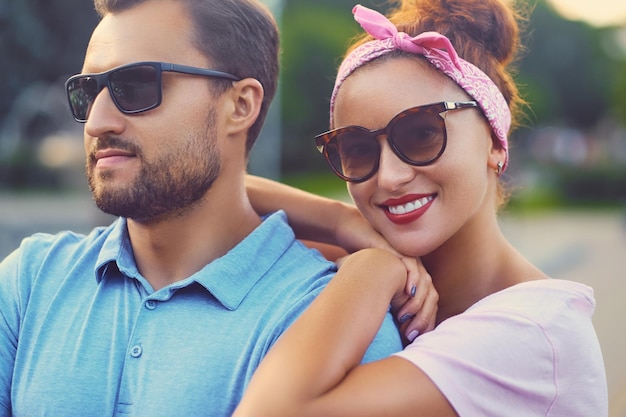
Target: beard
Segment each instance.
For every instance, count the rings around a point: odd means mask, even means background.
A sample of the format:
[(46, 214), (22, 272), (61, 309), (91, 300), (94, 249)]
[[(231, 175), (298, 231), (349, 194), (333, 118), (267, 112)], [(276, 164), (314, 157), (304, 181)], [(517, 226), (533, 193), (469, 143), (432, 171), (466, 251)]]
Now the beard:
[(211, 113), (207, 121), (207, 125), (202, 132), (209, 132), (205, 135), (197, 132), (188, 134), (186, 139), (161, 147), (168, 150), (157, 158), (150, 161), (145, 159), (139, 147), (120, 138), (112, 137), (102, 140), (107, 146), (132, 151), (140, 161), (140, 170), (131, 182), (122, 187), (107, 186), (107, 181), (113, 175), (103, 172), (96, 176), (93, 169), (95, 158), (88, 158), (87, 177), (97, 207), (104, 212), (116, 216), (128, 218), (143, 223), (181, 216), (203, 198), (220, 174), (221, 168), (220, 152), (218, 148), (214, 120), (215, 114)]

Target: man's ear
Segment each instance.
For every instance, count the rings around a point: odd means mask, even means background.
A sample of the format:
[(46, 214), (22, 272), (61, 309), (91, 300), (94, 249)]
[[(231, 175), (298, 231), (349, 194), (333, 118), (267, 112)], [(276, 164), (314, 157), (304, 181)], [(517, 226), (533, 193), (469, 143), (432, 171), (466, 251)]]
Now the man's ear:
[(258, 80), (251, 78), (246, 78), (234, 83), (233, 87), (227, 92), (229, 99), (228, 106), (229, 110), (226, 133), (230, 135), (235, 135), (248, 130), (254, 123), (257, 119), (260, 111), (264, 95), (264, 91), (262, 85)]

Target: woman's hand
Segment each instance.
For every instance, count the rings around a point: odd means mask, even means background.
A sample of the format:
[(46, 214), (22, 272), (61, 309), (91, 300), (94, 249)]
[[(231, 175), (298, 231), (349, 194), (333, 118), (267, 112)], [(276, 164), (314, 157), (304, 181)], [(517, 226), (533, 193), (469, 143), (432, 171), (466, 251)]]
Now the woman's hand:
[[(397, 291), (391, 301), (391, 308), (405, 345), (409, 344), (420, 334), (433, 330), (435, 326), (439, 297), (431, 278), (419, 259), (402, 256), (393, 252), (402, 262), (406, 270), (406, 283), (402, 290)], [(345, 256), (335, 261), (339, 268), (349, 256)]]
[(405, 339), (405, 344), (412, 342), (418, 335), (434, 329), (436, 320), (439, 296), (433, 284), (431, 277), (424, 267), (419, 259), (400, 256), (407, 270), (407, 277), (406, 286), (403, 292), (396, 293), (391, 302), (392, 311), (396, 318), (401, 333)]

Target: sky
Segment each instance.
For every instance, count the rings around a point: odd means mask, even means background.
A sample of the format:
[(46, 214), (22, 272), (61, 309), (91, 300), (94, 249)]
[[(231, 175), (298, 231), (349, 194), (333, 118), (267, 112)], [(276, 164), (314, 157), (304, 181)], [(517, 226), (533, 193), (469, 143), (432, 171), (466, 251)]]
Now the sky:
[(569, 19), (578, 20), (583, 20), (595, 26), (603, 26), (615, 24), (623, 26), (626, 26), (626, 1), (622, 0), (549, 0), (557, 11), (565, 17)]

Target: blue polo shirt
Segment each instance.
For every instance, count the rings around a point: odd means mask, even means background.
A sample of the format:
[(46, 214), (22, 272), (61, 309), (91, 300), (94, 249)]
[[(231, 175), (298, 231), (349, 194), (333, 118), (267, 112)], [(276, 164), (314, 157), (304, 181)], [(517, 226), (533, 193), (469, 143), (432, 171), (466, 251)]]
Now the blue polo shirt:
[[(191, 277), (155, 291), (137, 270), (124, 219), (119, 219), (107, 228), (96, 228), (87, 236), (66, 232), (54, 235), (38, 234), (24, 240), (21, 246), (0, 264), (0, 416), (61, 416), (65, 417), (106, 416), (230, 416), (256, 367), (282, 332), (299, 316), (335, 273), (334, 265), (296, 240), (283, 212), (277, 212), (265, 219), (259, 227), (226, 255), (212, 262)], [(389, 314), (366, 357), (366, 361), (384, 357), (401, 349), (400, 337)]]

